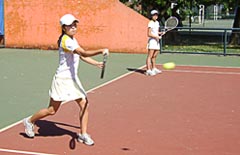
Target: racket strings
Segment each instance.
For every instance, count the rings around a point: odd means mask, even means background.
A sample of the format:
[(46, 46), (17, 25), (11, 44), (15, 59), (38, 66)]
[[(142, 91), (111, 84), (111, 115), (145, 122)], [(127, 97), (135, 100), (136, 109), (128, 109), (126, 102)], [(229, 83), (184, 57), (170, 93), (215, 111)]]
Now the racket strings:
[(165, 24), (165, 26), (168, 30), (168, 28), (172, 28), (177, 27), (178, 23), (178, 20), (175, 18), (171, 18), (167, 20)]

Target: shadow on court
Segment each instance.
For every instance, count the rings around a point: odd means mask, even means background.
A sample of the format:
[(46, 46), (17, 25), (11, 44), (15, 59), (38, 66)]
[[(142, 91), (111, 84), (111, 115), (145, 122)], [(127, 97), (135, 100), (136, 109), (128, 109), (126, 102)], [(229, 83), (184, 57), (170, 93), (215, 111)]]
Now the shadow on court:
[[(63, 128), (58, 126), (63, 126), (72, 128), (79, 129), (80, 127), (63, 123), (56, 122), (45, 120), (37, 120), (35, 124), (38, 129), (38, 131), (35, 135), (35, 137), (47, 137), (62, 136), (67, 135), (71, 137), (70, 141), (69, 142), (69, 148), (71, 149), (75, 149), (77, 136), (77, 133)], [(21, 132), (20, 135), (21, 135), (26, 138), (29, 138), (26, 134)]]
[(128, 71), (134, 72), (142, 74), (146, 73), (145, 72), (145, 70), (143, 69), (131, 68), (127, 68)]

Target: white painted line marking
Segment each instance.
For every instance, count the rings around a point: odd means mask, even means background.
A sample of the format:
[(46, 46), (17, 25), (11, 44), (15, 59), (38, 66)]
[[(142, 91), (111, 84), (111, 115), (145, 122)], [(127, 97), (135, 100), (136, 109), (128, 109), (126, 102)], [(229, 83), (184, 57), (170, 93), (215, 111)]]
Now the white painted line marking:
[(214, 74), (229, 75), (240, 75), (240, 72), (226, 72), (212, 71), (204, 71), (190, 70), (178, 70), (175, 69), (171, 70), (164, 70), (164, 72), (172, 72), (187, 73), (191, 73), (206, 74)]
[[(239, 67), (235, 67), (225, 66), (227, 67), (221, 66), (209, 66), (205, 65), (207, 66), (192, 65), (177, 65), (176, 63), (176, 66), (185, 67), (191, 67), (196, 68), (194, 67), (199, 68), (216, 68), (229, 69), (240, 69), (240, 65)], [(161, 65), (163, 64), (158, 64)]]
[(4, 152), (15, 153), (22, 154), (37, 155), (58, 155), (56, 154), (48, 154), (44, 153), (36, 152), (22, 151), (18, 150), (6, 149), (0, 148), (0, 152)]

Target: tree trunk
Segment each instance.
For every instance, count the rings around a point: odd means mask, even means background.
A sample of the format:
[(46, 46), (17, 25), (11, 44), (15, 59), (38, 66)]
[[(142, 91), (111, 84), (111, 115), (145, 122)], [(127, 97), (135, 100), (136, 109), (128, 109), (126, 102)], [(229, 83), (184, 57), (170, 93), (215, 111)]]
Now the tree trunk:
[[(228, 44), (233, 45), (240, 45), (240, 30), (232, 30), (232, 33), (230, 39), (230, 43)], [(240, 28), (240, 7), (237, 7), (234, 21), (233, 26), (233, 28)]]

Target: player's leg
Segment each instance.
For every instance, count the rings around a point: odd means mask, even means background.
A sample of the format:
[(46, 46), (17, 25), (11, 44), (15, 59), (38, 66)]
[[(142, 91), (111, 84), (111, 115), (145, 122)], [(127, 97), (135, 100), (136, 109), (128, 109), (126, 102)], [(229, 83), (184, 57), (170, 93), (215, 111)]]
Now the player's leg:
[(150, 75), (151, 76), (155, 74), (152, 72), (152, 56), (153, 58), (154, 50), (152, 49), (148, 49), (148, 55), (146, 61), (146, 66), (147, 72), (146, 70), (146, 75)]
[(156, 63), (157, 56), (160, 51), (159, 50), (155, 50), (153, 53), (152, 60), (152, 71), (156, 74), (162, 73), (161, 72), (158, 68), (157, 70)]
[(51, 98), (50, 97), (50, 102), (48, 108), (46, 108), (42, 109), (33, 115), (29, 120), (31, 123), (37, 122), (36, 121), (50, 115), (54, 115), (58, 110), (61, 104), (61, 101), (55, 101)]
[(82, 134), (87, 133), (88, 116), (88, 103), (87, 99), (77, 99), (76, 101), (80, 109), (79, 116), (80, 120), (81, 132)]
[(148, 55), (146, 61), (146, 66), (147, 70), (151, 70), (152, 68), (152, 59), (154, 52), (154, 50), (152, 49), (148, 49)]
[(54, 101), (51, 97), (50, 102), (48, 108), (46, 108), (42, 109), (33, 115), (29, 118), (25, 118), (23, 121), (25, 128), (25, 132), (28, 137), (33, 137), (35, 136), (34, 129), (34, 123), (38, 120), (45, 117), (50, 115), (54, 115), (56, 113), (60, 106), (61, 102), (62, 101)]
[(78, 141), (84, 143), (88, 145), (94, 145), (94, 141), (92, 140), (90, 136), (87, 132), (88, 118), (89, 114), (88, 109), (89, 103), (88, 105), (88, 100), (84, 98), (80, 98), (82, 99), (75, 100), (78, 104), (80, 108), (80, 110), (79, 114), (81, 130), (79, 134), (78, 135)]

